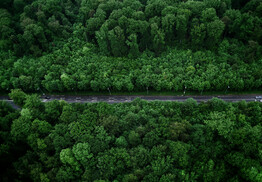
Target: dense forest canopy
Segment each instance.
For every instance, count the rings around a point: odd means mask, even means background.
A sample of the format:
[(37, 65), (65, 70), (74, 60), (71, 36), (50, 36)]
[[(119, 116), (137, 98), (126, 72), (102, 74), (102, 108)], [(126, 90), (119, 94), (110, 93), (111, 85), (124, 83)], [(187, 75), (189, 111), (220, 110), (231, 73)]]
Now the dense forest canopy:
[(262, 177), (262, 125), (262, 102), (247, 102), (227, 103), (216, 98), (204, 103), (197, 104), (195, 100), (189, 98), (185, 103), (171, 102), (162, 102), (158, 101), (148, 102), (138, 99), (130, 103), (109, 104), (105, 103), (71, 104), (57, 100), (45, 103), (41, 102), (37, 95), (27, 95), (20, 90), (14, 90), (10, 95), (13, 100), (22, 107), (21, 111), (15, 111), (6, 103), (0, 101), (0, 131), (1, 149), (0, 157), (2, 166), (6, 166), (5, 170), (1, 170), (1, 181), (65, 181), (134, 182), (143, 181), (147, 182), (200, 181), (210, 182), (219, 181), (237, 182), (241, 181), (262, 182)]
[(216, 98), (204, 103), (198, 103), (192, 98), (183, 103), (173, 102), (148, 102), (138, 99), (130, 103), (109, 104), (105, 103), (71, 104), (61, 101), (42, 102), (37, 94), (28, 95), (29, 92), (52, 92), (107, 91), (132, 92), (150, 90), (161, 91), (180, 91), (187, 90), (200, 92), (233, 90), (238, 91), (261, 90), (262, 86), (262, 0), (73, 0), (1, 0), (0, 9), (0, 92), (9, 94), (14, 103), (20, 106), (22, 110), (15, 110), (5, 102), (0, 101), (0, 164), (6, 168), (0, 171), (0, 181), (32, 181), (51, 182), (55, 181), (134, 182), (171, 182), (176, 181), (193, 182), (197, 181), (210, 182), (228, 181), (232, 182), (245, 181), (262, 182), (262, 102), (247, 102), (227, 103)]
[(1, 0), (0, 14), (0, 91), (7, 92), (14, 88), (20, 88), (26, 91), (35, 92), (41, 89), (50, 92), (81, 91), (102, 91), (110, 89), (117, 91), (133, 91), (150, 89), (160, 91), (167, 90), (182, 91), (186, 86), (188, 90), (201, 91), (210, 90), (214, 91), (225, 90), (228, 86), (234, 90), (248, 90), (261, 89), (262, 79), (262, 0), (202, 0), (197, 1), (161, 0), (27, 0)]

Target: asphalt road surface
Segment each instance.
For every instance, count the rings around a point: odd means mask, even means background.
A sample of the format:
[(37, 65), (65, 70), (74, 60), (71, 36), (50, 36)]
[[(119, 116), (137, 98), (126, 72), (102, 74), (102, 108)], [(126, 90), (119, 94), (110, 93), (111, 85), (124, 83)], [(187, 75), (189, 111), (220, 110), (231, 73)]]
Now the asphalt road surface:
[[(144, 100), (151, 101), (172, 101), (183, 102), (187, 100), (188, 98), (192, 98), (196, 100), (198, 103), (201, 102), (205, 102), (215, 97), (219, 98), (227, 102), (236, 102), (244, 100), (247, 102), (256, 101), (262, 101), (255, 98), (259, 95), (231, 95), (217, 96), (219, 95), (213, 96), (84, 96), (54, 95), (50, 95), (46, 96), (42, 96), (41, 98), (43, 102), (48, 102), (54, 100), (64, 100), (69, 103), (87, 103), (106, 102), (111, 104), (114, 103), (130, 102), (137, 98), (140, 98)], [(8, 102), (12, 105), (13, 108), (17, 109), (20, 107), (18, 107), (14, 104), (12, 100), (10, 100), (8, 96), (0, 96), (0, 100), (4, 100)]]
[(115, 103), (126, 102), (130, 102), (137, 98), (140, 98), (144, 100), (151, 101), (174, 101), (183, 102), (187, 100), (188, 98), (192, 98), (196, 100), (198, 102), (205, 102), (213, 98), (214, 97), (216, 97), (228, 102), (235, 102), (239, 101), (244, 100), (248, 102), (257, 100), (256, 99), (256, 95), (238, 95), (218, 96), (73, 96), (55, 95), (51, 95), (53, 96), (42, 97), (43, 102), (47, 102), (53, 100), (64, 100), (70, 103), (77, 103), (75, 102), (84, 103), (91, 103), (100, 102)]

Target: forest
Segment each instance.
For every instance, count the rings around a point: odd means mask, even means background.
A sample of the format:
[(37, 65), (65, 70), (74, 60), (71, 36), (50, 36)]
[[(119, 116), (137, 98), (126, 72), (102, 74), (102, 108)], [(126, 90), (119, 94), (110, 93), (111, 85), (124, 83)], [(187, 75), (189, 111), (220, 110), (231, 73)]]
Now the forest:
[(163, 102), (159, 101), (149, 102), (137, 99), (130, 103), (109, 104), (102, 102), (98, 103), (70, 104), (64, 101), (53, 101), (45, 103), (41, 102), (38, 95), (28, 95), (19, 90), (9, 94), (15, 103), (21, 106), (21, 110), (14, 110), (6, 103), (1, 101), (0, 105), (1, 151), (0, 155), (1, 165), (7, 167), (1, 170), (1, 181), (35, 181), (48, 182), (59, 181), (130, 182), (169, 182), (180, 181), (189, 182), (202, 181), (206, 182), (223, 181), (236, 182), (241, 181), (262, 182), (262, 177), (262, 102), (244, 102), (228, 103), (216, 98), (198, 104), (194, 99), (189, 99), (185, 102)]
[(262, 90), (262, 0), (198, 0), (193, 1), (165, 0), (30, 0), (1, 0), (0, 13), (0, 91), (7, 93), (12, 89), (19, 88), (26, 92), (47, 92), (92, 91), (96, 92), (109, 90), (116, 91), (130, 92), (150, 90), (159, 91), (181, 91), (185, 89), (198, 92), (209, 91), (224, 91), (229, 87), (234, 91)]
[[(262, 102), (226, 102), (215, 97), (209, 101), (197, 103), (195, 99), (188, 99), (184, 102), (156, 101), (149, 102), (139, 99), (125, 103), (109, 104), (104, 102), (92, 103), (68, 103), (62, 100), (42, 102), (39, 93), (49, 95), (53, 94), (88, 93), (102, 94), (108, 91), (131, 94), (148, 91), (173, 93), (182, 91), (222, 93), (228, 90), (236, 92), (262, 92), (262, 0), (1, 0), (0, 7), (0, 96), (9, 94), (10, 100), (4, 101), (0, 100), (0, 164), (5, 167), (0, 171), (0, 182), (16, 181), (61, 182), (176, 182), (262, 182)], [(15, 109), (8, 104), (14, 102), (19, 108)]]

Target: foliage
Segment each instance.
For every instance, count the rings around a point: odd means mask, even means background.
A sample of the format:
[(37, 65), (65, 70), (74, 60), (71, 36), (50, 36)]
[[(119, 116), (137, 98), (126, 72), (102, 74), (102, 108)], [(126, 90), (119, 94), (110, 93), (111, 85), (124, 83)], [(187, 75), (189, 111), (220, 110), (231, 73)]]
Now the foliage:
[[(138, 99), (130, 103), (108, 104), (104, 103), (82, 104), (69, 104), (64, 102), (52, 101), (39, 106), (39, 97), (25, 95), (27, 99), (20, 113), (13, 110), (3, 101), (0, 106), (1, 126), (1, 154), (1, 161), (8, 166), (3, 176), (3, 180), (51, 181), (160, 181), (260, 181), (262, 160), (261, 156), (262, 110), (262, 104), (258, 102), (249, 102), (227, 103), (217, 99), (197, 104), (192, 98), (183, 103), (154, 101), (148, 102)], [(50, 106), (54, 109), (54, 115), (50, 118)], [(38, 111), (41, 119), (32, 112)], [(72, 113), (75, 115), (66, 120)], [(22, 151), (19, 155), (15, 155), (18, 151)]]
[[(225, 40), (220, 44), (218, 53), (207, 51), (199, 51), (193, 52), (189, 50), (171, 49), (161, 56), (153, 58), (149, 55), (144, 54), (135, 59), (125, 58), (116, 58), (94, 54), (94, 47), (88, 43), (83, 43), (77, 40), (70, 40), (64, 48), (39, 58), (29, 58), (25, 57), (17, 60), (14, 65), (9, 67), (10, 70), (9, 75), (3, 76), (6, 79), (1, 90), (5, 91), (11, 88), (19, 88), (26, 92), (44, 92), (109, 91), (145, 91), (149, 90), (164, 91), (182, 91), (186, 90), (197, 91), (201, 93), (205, 91), (224, 91), (229, 90), (233, 91), (250, 90), (260, 90), (262, 82), (262, 59), (258, 59), (257, 61), (245, 60), (246, 53), (253, 50), (253, 48), (246, 50), (244, 45), (233, 41)], [(11, 94), (19, 94), (18, 90), (14, 90)], [(73, 51), (68, 51), (69, 48)]]
[(159, 91), (168, 90), (180, 91), (189, 90), (202, 92), (207, 90), (218, 91), (224, 91), (229, 87), (234, 91), (257, 89), (261, 89), (262, 27), (262, 5), (260, 0), (243, 1), (229, 0), (174, 1), (166, 0), (120, 0), (101, 1), (89, 0), (45, 0), (5, 0), (0, 10), (0, 92), (8, 92), (12, 89), (21, 89), (26, 92), (37, 92), (96, 91), (121, 91), (154, 90)]

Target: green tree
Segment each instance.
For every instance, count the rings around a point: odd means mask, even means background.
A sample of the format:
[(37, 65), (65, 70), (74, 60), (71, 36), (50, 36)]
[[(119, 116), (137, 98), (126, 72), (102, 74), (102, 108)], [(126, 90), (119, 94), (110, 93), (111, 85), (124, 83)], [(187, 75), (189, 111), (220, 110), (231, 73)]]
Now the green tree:
[(176, 18), (174, 14), (168, 14), (162, 18), (162, 28), (165, 32), (165, 42), (172, 43), (172, 41), (174, 41), (175, 34), (175, 30)]
[(201, 23), (200, 25), (194, 25), (191, 30), (190, 35), (191, 35), (192, 43), (195, 44), (193, 45), (197, 47), (199, 46), (203, 46), (206, 35), (206, 29), (205, 25)]
[(232, 131), (234, 126), (234, 124), (230, 119), (226, 117), (225, 113), (214, 112), (210, 114), (210, 118), (209, 119), (204, 121), (204, 122), (211, 130), (219, 132), (218, 133), (218, 135), (220, 135), (226, 138), (228, 138)]
[(110, 46), (108, 36), (108, 28), (105, 23), (104, 26), (103, 24), (98, 32), (97, 30), (95, 34), (96, 36), (96, 40), (97, 40), (100, 51), (104, 54), (107, 55), (109, 54), (109, 48)]
[(225, 27), (224, 23), (220, 20), (216, 20), (207, 24), (207, 45), (212, 46), (213, 46), (217, 45), (220, 41), (220, 39)]
[(30, 134), (32, 118), (32, 114), (29, 109), (22, 109), (21, 112), (21, 117), (17, 118), (19, 119), (14, 120), (11, 126), (11, 134), (14, 138), (16, 140), (20, 140), (25, 141), (27, 136)]
[(129, 54), (127, 55), (131, 58), (135, 58), (138, 57), (140, 53), (139, 51), (139, 47), (137, 43), (137, 36), (136, 34), (132, 34), (128, 37), (128, 41), (127, 39), (126, 44), (128, 45), (130, 50), (129, 49)]
[(26, 98), (25, 102), (24, 107), (25, 108), (29, 109), (34, 119), (35, 118), (39, 118), (39, 119), (43, 118), (44, 105), (37, 94), (32, 94), (34, 95), (27, 95)]
[(165, 37), (164, 32), (160, 29), (156, 23), (152, 23), (154, 24), (151, 24), (151, 34), (153, 45), (152, 44), (153, 50), (157, 53), (158, 53), (164, 48), (165, 42)]
[(128, 140), (131, 145), (134, 146), (139, 145), (141, 141), (139, 134), (134, 131), (131, 131), (128, 136)]
[(118, 57), (121, 56), (126, 55), (127, 53), (126, 39), (125, 38), (124, 31), (118, 26), (108, 32), (108, 38), (110, 42), (111, 51), (113, 55)]
[(9, 93), (9, 97), (15, 102), (13, 103), (20, 105), (18, 106), (23, 106), (25, 103), (26, 98), (26, 94), (20, 89), (15, 89), (11, 90), (11, 93)]
[(93, 155), (90, 151), (90, 145), (87, 143), (79, 143), (75, 145), (74, 144), (72, 151), (77, 161), (78, 160), (83, 166), (87, 166), (89, 165), (89, 161), (93, 156)]
[(125, 148), (129, 145), (128, 144), (124, 136), (119, 136), (121, 137), (117, 138), (115, 142), (117, 147), (121, 147)]
[(72, 167), (73, 170), (78, 171), (80, 170), (80, 166), (76, 159), (75, 158), (71, 149), (69, 148), (65, 149), (62, 149), (60, 153), (60, 159), (63, 164), (67, 164)]

